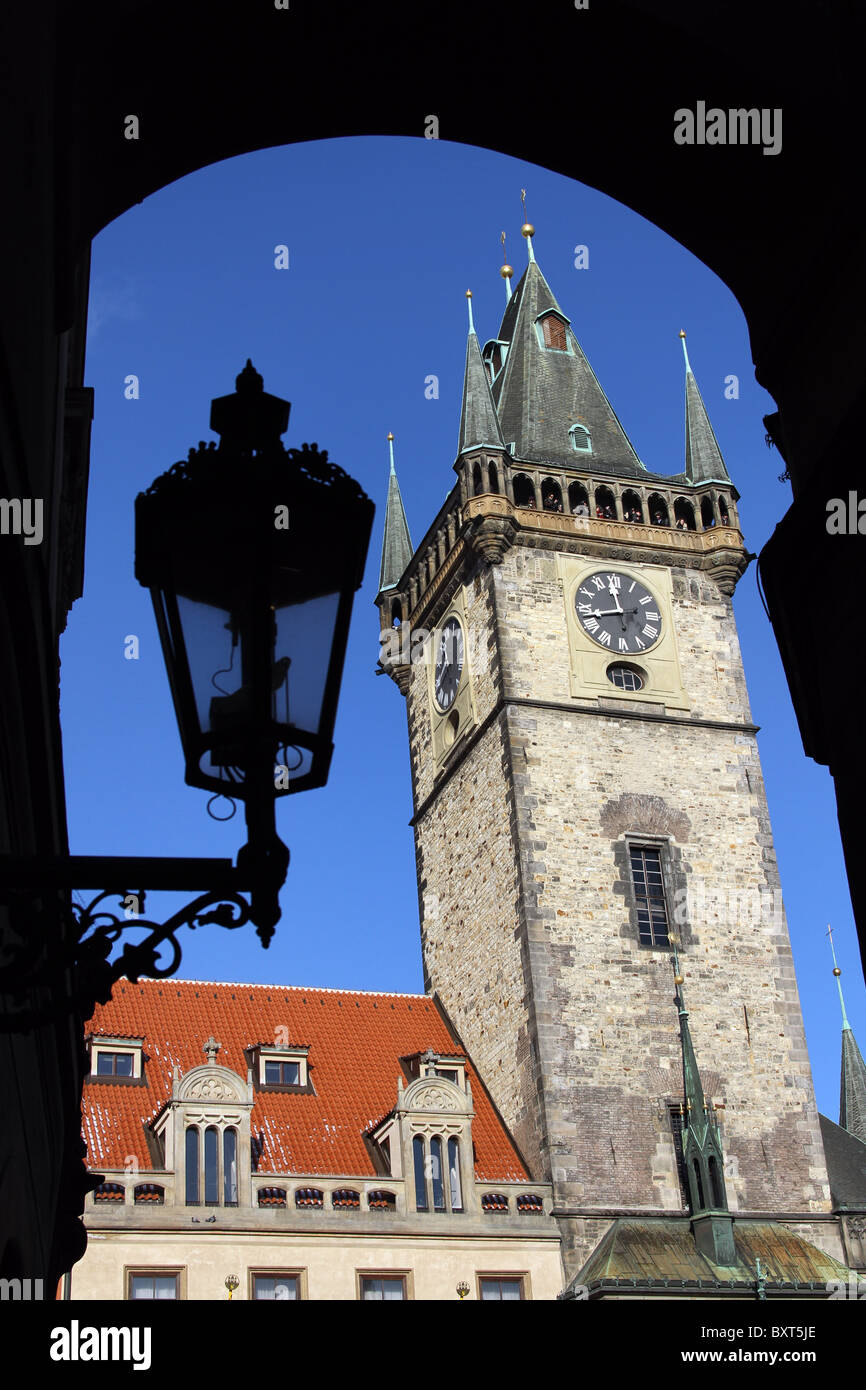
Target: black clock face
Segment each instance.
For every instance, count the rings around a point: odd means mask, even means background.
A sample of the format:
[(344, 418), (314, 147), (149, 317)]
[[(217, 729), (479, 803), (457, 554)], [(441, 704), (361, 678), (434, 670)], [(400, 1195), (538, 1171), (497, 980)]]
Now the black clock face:
[(453, 702), (459, 686), (464, 662), (464, 641), (462, 629), (459, 622), (455, 617), (450, 617), (444, 625), (440, 633), (435, 672), (435, 692), (438, 705), (444, 711), (449, 709)]
[(575, 596), (575, 606), (578, 619), (585, 632), (599, 645), (616, 654), (632, 654), (645, 651), (657, 643), (662, 634), (662, 620), (658, 602), (644, 584), (628, 575), (614, 571), (600, 571), (584, 579)]

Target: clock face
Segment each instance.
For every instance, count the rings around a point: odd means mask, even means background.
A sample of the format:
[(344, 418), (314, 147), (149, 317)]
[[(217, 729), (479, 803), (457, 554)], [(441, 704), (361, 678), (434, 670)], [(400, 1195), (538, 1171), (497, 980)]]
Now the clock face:
[(646, 586), (629, 575), (612, 571), (598, 571), (585, 579), (576, 592), (575, 605), (577, 616), (582, 628), (597, 644), (616, 654), (633, 654), (646, 651), (657, 643), (662, 633), (662, 619), (658, 602)]
[(456, 617), (450, 617), (441, 630), (435, 668), (435, 691), (437, 704), (444, 711), (448, 710), (454, 701), (460, 682), (464, 661), (464, 640), (462, 628)]

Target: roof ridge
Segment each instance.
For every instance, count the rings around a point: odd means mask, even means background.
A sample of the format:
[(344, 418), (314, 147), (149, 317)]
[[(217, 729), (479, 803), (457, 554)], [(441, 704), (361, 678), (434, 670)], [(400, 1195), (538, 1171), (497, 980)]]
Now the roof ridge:
[(425, 993), (361, 990), (338, 987), (290, 985), (269, 983), (265, 984), (248, 982), (203, 980), (194, 978), (186, 979), (151, 977), (142, 977), (136, 983), (140, 985), (185, 985), (204, 985), (222, 988), (266, 989), (285, 992), (291, 990), (310, 993), (321, 993), (348, 994), (377, 997), (421, 999), (432, 1003), (432, 996)]

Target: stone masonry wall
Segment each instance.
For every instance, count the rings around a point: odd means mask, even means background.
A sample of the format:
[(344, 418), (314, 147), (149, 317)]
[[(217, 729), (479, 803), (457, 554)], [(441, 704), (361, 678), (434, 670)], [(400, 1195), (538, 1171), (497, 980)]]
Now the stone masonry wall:
[[(416, 808), (422, 808), (416, 830), (425, 968), (538, 1180), (552, 1177), (563, 1210), (683, 1210), (668, 1109), (683, 1094), (670, 950), (639, 944), (625, 836), (664, 846), (669, 909), (679, 917), (685, 997), (702, 1078), (722, 1124), (729, 1204), (735, 1210), (805, 1213), (829, 1210), (826, 1172), (763, 784), (731, 604), (709, 579), (690, 570), (673, 572), (674, 619), (689, 715), (659, 722), (660, 707), (631, 701), (630, 710), (654, 714), (654, 720), (616, 718), (618, 699), (577, 699), (568, 692), (569, 651), (563, 599), (551, 551), (514, 547), (494, 569), (477, 571), (465, 588), (470, 626), (486, 637), (489, 661), (473, 673), (479, 724), (501, 696), (563, 706), (506, 704), (426, 806), (434, 785), (425, 671), (414, 671), (409, 712)], [(698, 720), (722, 721), (728, 728), (705, 728)]]

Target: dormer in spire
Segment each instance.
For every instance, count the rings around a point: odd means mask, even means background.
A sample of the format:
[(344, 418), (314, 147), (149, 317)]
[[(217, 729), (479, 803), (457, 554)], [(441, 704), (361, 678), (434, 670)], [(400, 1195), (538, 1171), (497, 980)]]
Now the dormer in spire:
[(496, 410), (493, 400), (488, 375), (483, 362), (472, 317), (471, 291), (467, 291), (467, 302), (469, 313), (469, 331), (467, 345), (458, 450), (458, 456), (468, 449), (483, 445), (502, 449), (504, 445)]
[(683, 1072), (684, 1106), (682, 1140), (684, 1165), (687, 1179), (692, 1231), (698, 1250), (714, 1263), (725, 1266), (736, 1262), (732, 1220), (728, 1212), (724, 1172), (724, 1157), (721, 1138), (714, 1114), (705, 1098), (691, 1037), (683, 993), (683, 978), (675, 948), (674, 954), (676, 1001), (679, 1017)]
[(694, 375), (688, 358), (685, 330), (680, 331), (686, 367), (685, 442), (686, 457), (685, 470), (687, 480), (694, 483), (713, 481), (730, 484), (730, 478), (725, 465)]
[(522, 229), (528, 243), (529, 265), (509, 300), (496, 341), (506, 349), (503, 369), (493, 381), (491, 392), (504, 440), (514, 444), (514, 457), (528, 462), (535, 461), (641, 479), (647, 474), (591, 368), (563, 312), (540, 269), (532, 249), (533, 228), (528, 222)]
[(414, 554), (394, 464), (393, 434), (389, 433), (390, 470), (379, 584), (379, 596), (386, 590), (396, 586)]

